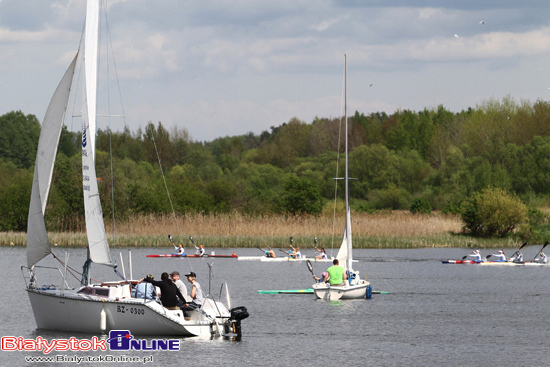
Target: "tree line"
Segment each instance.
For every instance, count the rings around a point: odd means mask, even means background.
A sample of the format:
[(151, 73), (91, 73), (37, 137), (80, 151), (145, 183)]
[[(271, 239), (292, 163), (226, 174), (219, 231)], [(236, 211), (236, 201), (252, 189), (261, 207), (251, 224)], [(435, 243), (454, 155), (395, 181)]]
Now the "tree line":
[[(309, 123), (293, 118), (258, 135), (250, 132), (244, 135), (218, 138), (208, 142), (194, 141), (185, 128), (168, 129), (160, 122), (132, 131), (127, 127), (121, 132), (97, 131), (96, 166), (104, 214), (111, 217), (113, 205), (117, 219), (122, 220), (134, 214), (170, 213), (173, 207), (176, 213), (197, 213), (212, 214), (238, 212), (251, 215), (287, 214), (319, 214), (335, 200), (335, 177), (343, 177), (343, 154), (344, 124), (341, 118), (316, 118)], [(353, 210), (408, 209), (420, 200), (436, 210), (458, 213), (464, 200), (488, 188), (497, 188), (517, 196), (526, 205), (533, 208), (545, 205), (550, 194), (550, 101), (517, 102), (509, 96), (499, 101), (489, 100), (455, 114), (442, 106), (421, 111), (399, 110), (391, 115), (381, 112), (365, 115), (359, 112), (349, 117), (350, 176), (356, 179), (350, 182), (350, 198)], [(35, 116), (14, 110), (0, 117), (0, 230), (25, 230), (40, 123)], [(54, 230), (73, 230), (82, 227), (83, 211), (81, 185), (80, 133), (63, 129), (48, 207), (47, 226)], [(338, 197), (343, 198), (343, 188), (339, 188)]]

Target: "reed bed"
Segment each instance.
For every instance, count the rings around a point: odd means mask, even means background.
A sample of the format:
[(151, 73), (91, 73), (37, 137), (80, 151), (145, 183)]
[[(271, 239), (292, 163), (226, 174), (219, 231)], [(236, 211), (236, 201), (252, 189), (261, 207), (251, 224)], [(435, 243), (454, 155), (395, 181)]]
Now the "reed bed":
[[(258, 247), (274, 247), (289, 248), (289, 236), (294, 237), (294, 245), (303, 248), (313, 248), (313, 237), (318, 237), (318, 245), (327, 248), (338, 248), (345, 220), (341, 214), (335, 219), (330, 215), (312, 216), (268, 216), (250, 217), (236, 213), (229, 215), (188, 215), (176, 218), (168, 215), (145, 215), (135, 216), (122, 223), (117, 223), (115, 232), (112, 223), (106, 223), (110, 246), (131, 247), (171, 247), (167, 235), (172, 234), (175, 242), (190, 247), (189, 236), (193, 236), (196, 244), (219, 248)], [(476, 239), (460, 234), (463, 226), (459, 216), (436, 213), (424, 215), (396, 211), (370, 214), (362, 213), (353, 213), (352, 217), (354, 248), (414, 248), (437, 247), (514, 247), (518, 244), (513, 240)], [(66, 247), (85, 247), (87, 242), (85, 232), (57, 232), (49, 234), (51, 244)], [(26, 244), (26, 234), (18, 232), (1, 232), (0, 237), (0, 246), (22, 246)]]

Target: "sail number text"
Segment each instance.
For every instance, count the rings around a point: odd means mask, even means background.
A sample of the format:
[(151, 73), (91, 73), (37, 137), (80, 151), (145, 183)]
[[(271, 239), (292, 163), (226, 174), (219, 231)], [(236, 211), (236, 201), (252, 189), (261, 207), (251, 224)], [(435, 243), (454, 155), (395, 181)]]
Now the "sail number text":
[(129, 313), (137, 315), (144, 315), (145, 311), (143, 309), (139, 309), (134, 307), (128, 307), (119, 305), (118, 307), (117, 305), (117, 312), (124, 313)]

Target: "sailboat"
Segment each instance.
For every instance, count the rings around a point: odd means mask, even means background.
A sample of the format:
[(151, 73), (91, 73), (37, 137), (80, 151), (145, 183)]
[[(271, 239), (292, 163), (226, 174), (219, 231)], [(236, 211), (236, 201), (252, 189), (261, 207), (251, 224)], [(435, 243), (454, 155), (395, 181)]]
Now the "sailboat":
[[(189, 336), (207, 336), (233, 334), (240, 335), (240, 322), (249, 315), (244, 307), (230, 308), (229, 293), (225, 287), (227, 304), (221, 301), (221, 292), (218, 301), (208, 294), (201, 308), (192, 311), (185, 317), (182, 310), (168, 310), (155, 300), (131, 297), (132, 288), (138, 282), (126, 279), (118, 272), (111, 256), (106, 234), (98, 189), (95, 165), (96, 104), (98, 64), (98, 43), (100, 0), (87, 0), (84, 43), (84, 51), (77, 53), (58, 86), (47, 109), (40, 134), (34, 173), (27, 227), (27, 266), (22, 266), (27, 291), (38, 328), (65, 332), (99, 334), (115, 330), (127, 330), (136, 335)], [(81, 284), (75, 288), (70, 288), (66, 280), (67, 264), (65, 260), (65, 270), (53, 268), (54, 272), (61, 276), (60, 286), (53, 285), (39, 286), (37, 272), (45, 273), (53, 269), (36, 264), (49, 255), (59, 259), (52, 251), (47, 232), (44, 219), (60, 136), (64, 122), (74, 73), (78, 57), (84, 65), (82, 128), (82, 176), (86, 225), (88, 244), (86, 261), (83, 267)], [(112, 281), (93, 283), (89, 274), (92, 263), (113, 268), (119, 279)]]
[(346, 222), (342, 242), (336, 257), (340, 265), (344, 265), (348, 279), (341, 285), (332, 285), (323, 282), (312, 285), (314, 293), (317, 298), (326, 300), (351, 299), (370, 298), (372, 291), (372, 285), (367, 281), (359, 278), (359, 271), (353, 270), (352, 241), (351, 219), (349, 203), (349, 163), (348, 132), (347, 103), (347, 57), (345, 54), (345, 74), (344, 78), (345, 84), (344, 110), (345, 130), (345, 175), (344, 179), (345, 187), (345, 200)]

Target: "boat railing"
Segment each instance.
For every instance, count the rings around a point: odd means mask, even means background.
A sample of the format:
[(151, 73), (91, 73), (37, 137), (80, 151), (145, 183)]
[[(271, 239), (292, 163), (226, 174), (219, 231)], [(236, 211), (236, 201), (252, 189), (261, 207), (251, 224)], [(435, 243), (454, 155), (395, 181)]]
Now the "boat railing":
[[(46, 284), (40, 287), (36, 286), (36, 278), (35, 271), (26, 266), (21, 266), (21, 270), (23, 278), (25, 282), (26, 288), (30, 289), (49, 290), (53, 290), (58, 289), (58, 286), (54, 284), (46, 285)], [(43, 266), (36, 266), (35, 264), (34, 269), (38, 269), (57, 270), (61, 279), (62, 286), (60, 287), (63, 289), (71, 289), (66, 281), (66, 279), (63, 274), (60, 268), (55, 267)]]

